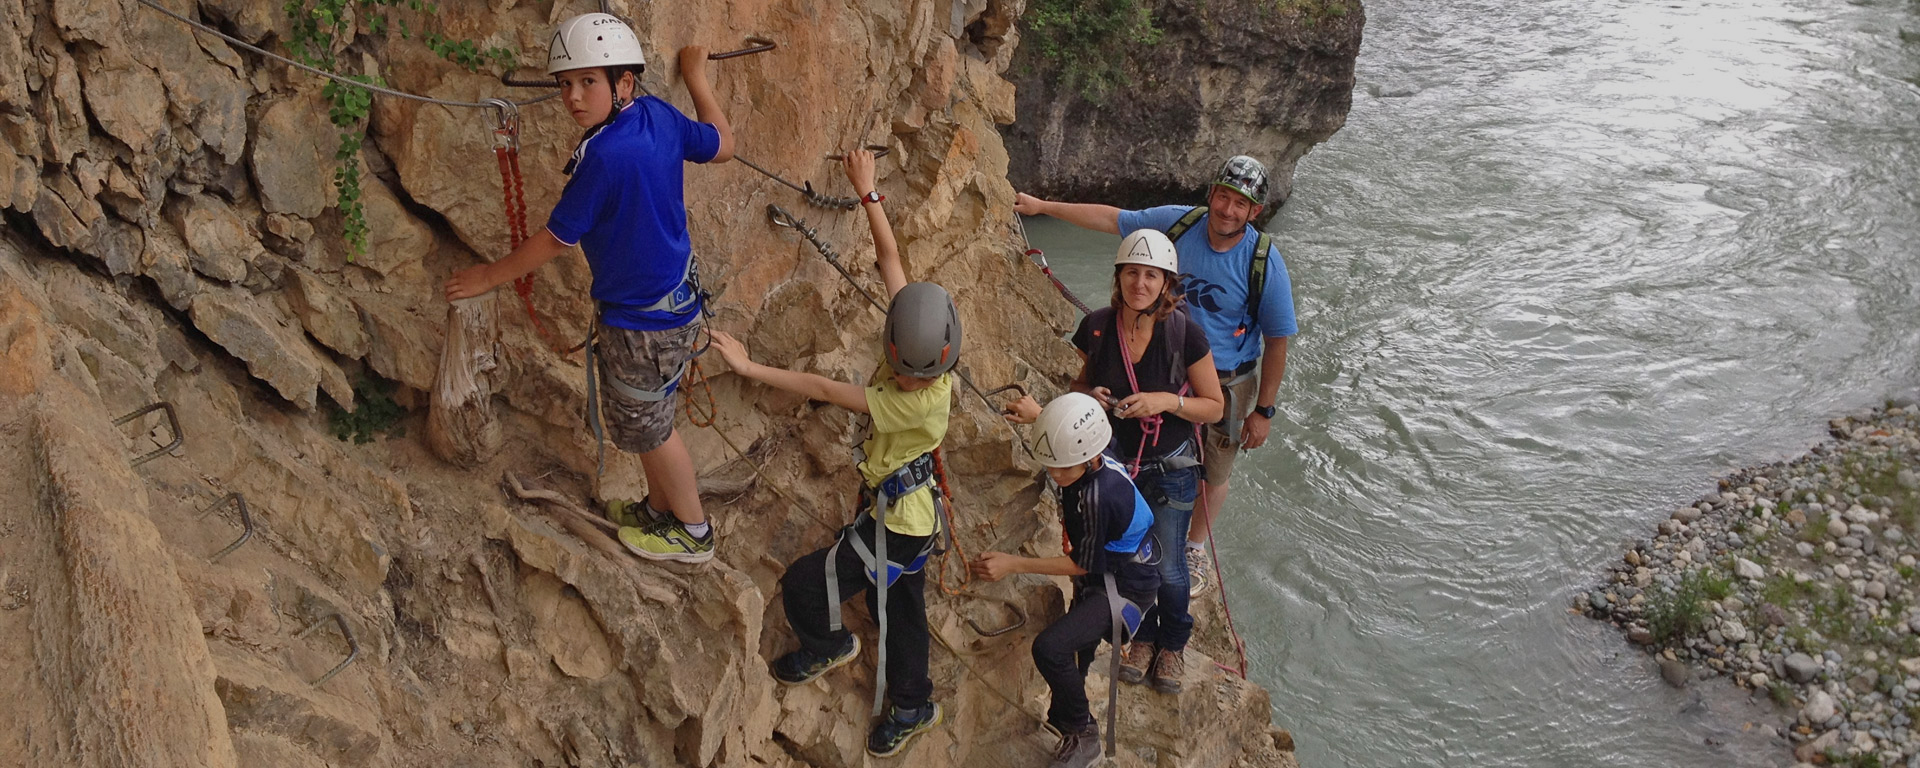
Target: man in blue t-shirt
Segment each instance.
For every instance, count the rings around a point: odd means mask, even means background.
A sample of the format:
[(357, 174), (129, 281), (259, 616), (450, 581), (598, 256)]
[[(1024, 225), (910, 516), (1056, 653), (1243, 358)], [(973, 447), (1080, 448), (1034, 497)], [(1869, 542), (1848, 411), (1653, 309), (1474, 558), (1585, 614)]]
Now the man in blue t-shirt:
[(529, 273), (578, 244), (592, 272), (591, 295), (599, 307), (594, 346), (603, 383), (600, 402), (587, 404), (604, 412), (614, 445), (640, 457), (651, 496), (639, 503), (609, 502), (609, 513), (634, 523), (619, 530), (620, 541), (635, 554), (646, 559), (703, 562), (714, 556), (714, 538), (700, 501), (691, 455), (674, 427), (675, 393), (701, 328), (701, 298), (694, 273), (683, 191), (683, 163), (724, 162), (732, 158), (732, 132), (705, 75), (706, 50), (696, 45), (679, 50), (679, 67), (699, 119), (688, 119), (674, 106), (648, 94), (634, 99), (646, 60), (636, 35), (622, 20), (602, 12), (568, 18), (557, 29), (550, 44), (548, 72), (559, 81), (562, 103), (585, 133), (565, 170), (570, 176), (546, 226), (501, 260), (455, 272), (446, 283), (446, 298), (453, 300), (477, 296)]
[(1286, 266), (1277, 247), (1268, 246), (1260, 296), (1250, 297), (1250, 283), (1255, 280), (1255, 249), (1262, 238), (1251, 222), (1259, 216), (1268, 187), (1266, 168), (1252, 157), (1236, 156), (1227, 161), (1211, 183), (1205, 207), (1169, 206), (1127, 211), (1112, 206), (1046, 201), (1023, 193), (1016, 196), (1015, 212), (1024, 215), (1049, 215), (1087, 229), (1125, 236), (1145, 227), (1168, 232), (1178, 252), (1187, 307), (1210, 343), (1229, 404), (1222, 422), (1209, 426), (1203, 443), (1207, 490), (1189, 531), (1187, 546), (1192, 593), (1198, 595), (1211, 585), (1210, 562), (1203, 548), (1215, 516), (1226, 500), (1236, 451), (1262, 447), (1269, 437), (1279, 383), (1284, 375), (1289, 338), (1298, 332)]

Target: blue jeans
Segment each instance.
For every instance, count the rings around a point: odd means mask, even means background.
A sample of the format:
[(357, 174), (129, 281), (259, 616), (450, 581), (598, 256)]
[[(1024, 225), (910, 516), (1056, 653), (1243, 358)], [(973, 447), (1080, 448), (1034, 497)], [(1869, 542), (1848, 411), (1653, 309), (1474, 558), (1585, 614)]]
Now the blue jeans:
[(1162, 473), (1156, 468), (1144, 468), (1136, 480), (1136, 485), (1152, 509), (1155, 517), (1152, 531), (1159, 548), (1161, 584), (1155, 606), (1147, 613), (1136, 640), (1157, 644), (1160, 649), (1178, 651), (1184, 649), (1190, 638), (1194, 621), (1189, 611), (1190, 583), (1187, 566), (1186, 543), (1199, 485), (1199, 467), (1191, 467)]

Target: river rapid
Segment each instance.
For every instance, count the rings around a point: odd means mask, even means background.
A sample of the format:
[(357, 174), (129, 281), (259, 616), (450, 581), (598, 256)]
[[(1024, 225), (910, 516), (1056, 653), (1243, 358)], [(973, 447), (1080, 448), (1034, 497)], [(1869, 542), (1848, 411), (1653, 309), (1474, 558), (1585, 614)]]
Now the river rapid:
[[(1244, 459), (1217, 535), (1255, 679), (1273, 692), (1275, 722), (1293, 731), (1303, 766), (1786, 765), (1788, 753), (1742, 723), (1781, 721), (1723, 684), (1674, 690), (1611, 628), (1568, 613), (1569, 604), (1631, 540), (1706, 490), (1728, 469), (1797, 455), (1823, 436), (1826, 419), (1914, 391), (1920, 379), (1920, 1), (1908, 0), (1542, 0), (1538, 2), (1372, 0), (1349, 125), (1301, 162), (1294, 197), (1271, 224), (1290, 268), (1300, 319), (1272, 444)], [(1081, 295), (1104, 298), (1115, 239), (1036, 219), (1029, 232)]]

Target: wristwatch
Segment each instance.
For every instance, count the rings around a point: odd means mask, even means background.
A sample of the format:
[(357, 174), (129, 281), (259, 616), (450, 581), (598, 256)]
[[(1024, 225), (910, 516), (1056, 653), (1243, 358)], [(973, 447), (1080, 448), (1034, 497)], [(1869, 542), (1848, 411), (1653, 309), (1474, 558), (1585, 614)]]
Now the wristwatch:
[(1274, 417), (1277, 411), (1277, 407), (1273, 405), (1259, 406), (1257, 404), (1253, 411), (1253, 413), (1271, 421)]
[(869, 192), (861, 198), (861, 202), (866, 203), (880, 203), (886, 199), (875, 190)]

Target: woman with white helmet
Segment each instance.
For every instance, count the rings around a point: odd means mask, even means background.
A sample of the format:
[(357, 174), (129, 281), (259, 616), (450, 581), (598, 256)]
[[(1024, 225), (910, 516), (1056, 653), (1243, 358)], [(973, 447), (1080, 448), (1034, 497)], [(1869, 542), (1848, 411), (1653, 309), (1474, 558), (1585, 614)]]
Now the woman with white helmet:
[[(1115, 440), (1112, 447), (1155, 512), (1154, 537), (1163, 544), (1158, 601), (1122, 657), (1119, 679), (1136, 684), (1150, 678), (1155, 690), (1177, 694), (1184, 676), (1184, 651), (1193, 630), (1185, 542), (1199, 488), (1199, 453), (1194, 425), (1217, 421), (1223, 412), (1224, 398), (1206, 336), (1187, 316), (1179, 290), (1178, 257), (1171, 239), (1158, 230), (1140, 229), (1124, 238), (1116, 255), (1112, 304), (1085, 317), (1072, 338), (1084, 362), (1070, 388), (1087, 393), (1109, 408)], [(1029, 398), (1013, 404), (1010, 420), (1030, 423), (1040, 408)]]
[(1124, 467), (1105, 453), (1114, 433), (1103, 406), (1090, 395), (1076, 392), (1057, 397), (1038, 413), (1030, 446), (1057, 490), (1063, 528), (1062, 555), (1043, 559), (998, 552), (985, 552), (970, 568), (979, 577), (990, 581), (1021, 573), (1070, 576), (1075, 586), (1072, 607), (1035, 637), (1032, 652), (1037, 668), (1052, 690), (1047, 721), (1063, 735), (1052, 768), (1086, 768), (1101, 759), (1100, 732), (1085, 692), (1085, 675), (1102, 638), (1119, 645), (1127, 633), (1137, 630), (1143, 611), (1154, 606), (1160, 578), (1152, 529), (1154, 515), (1129, 478)]

